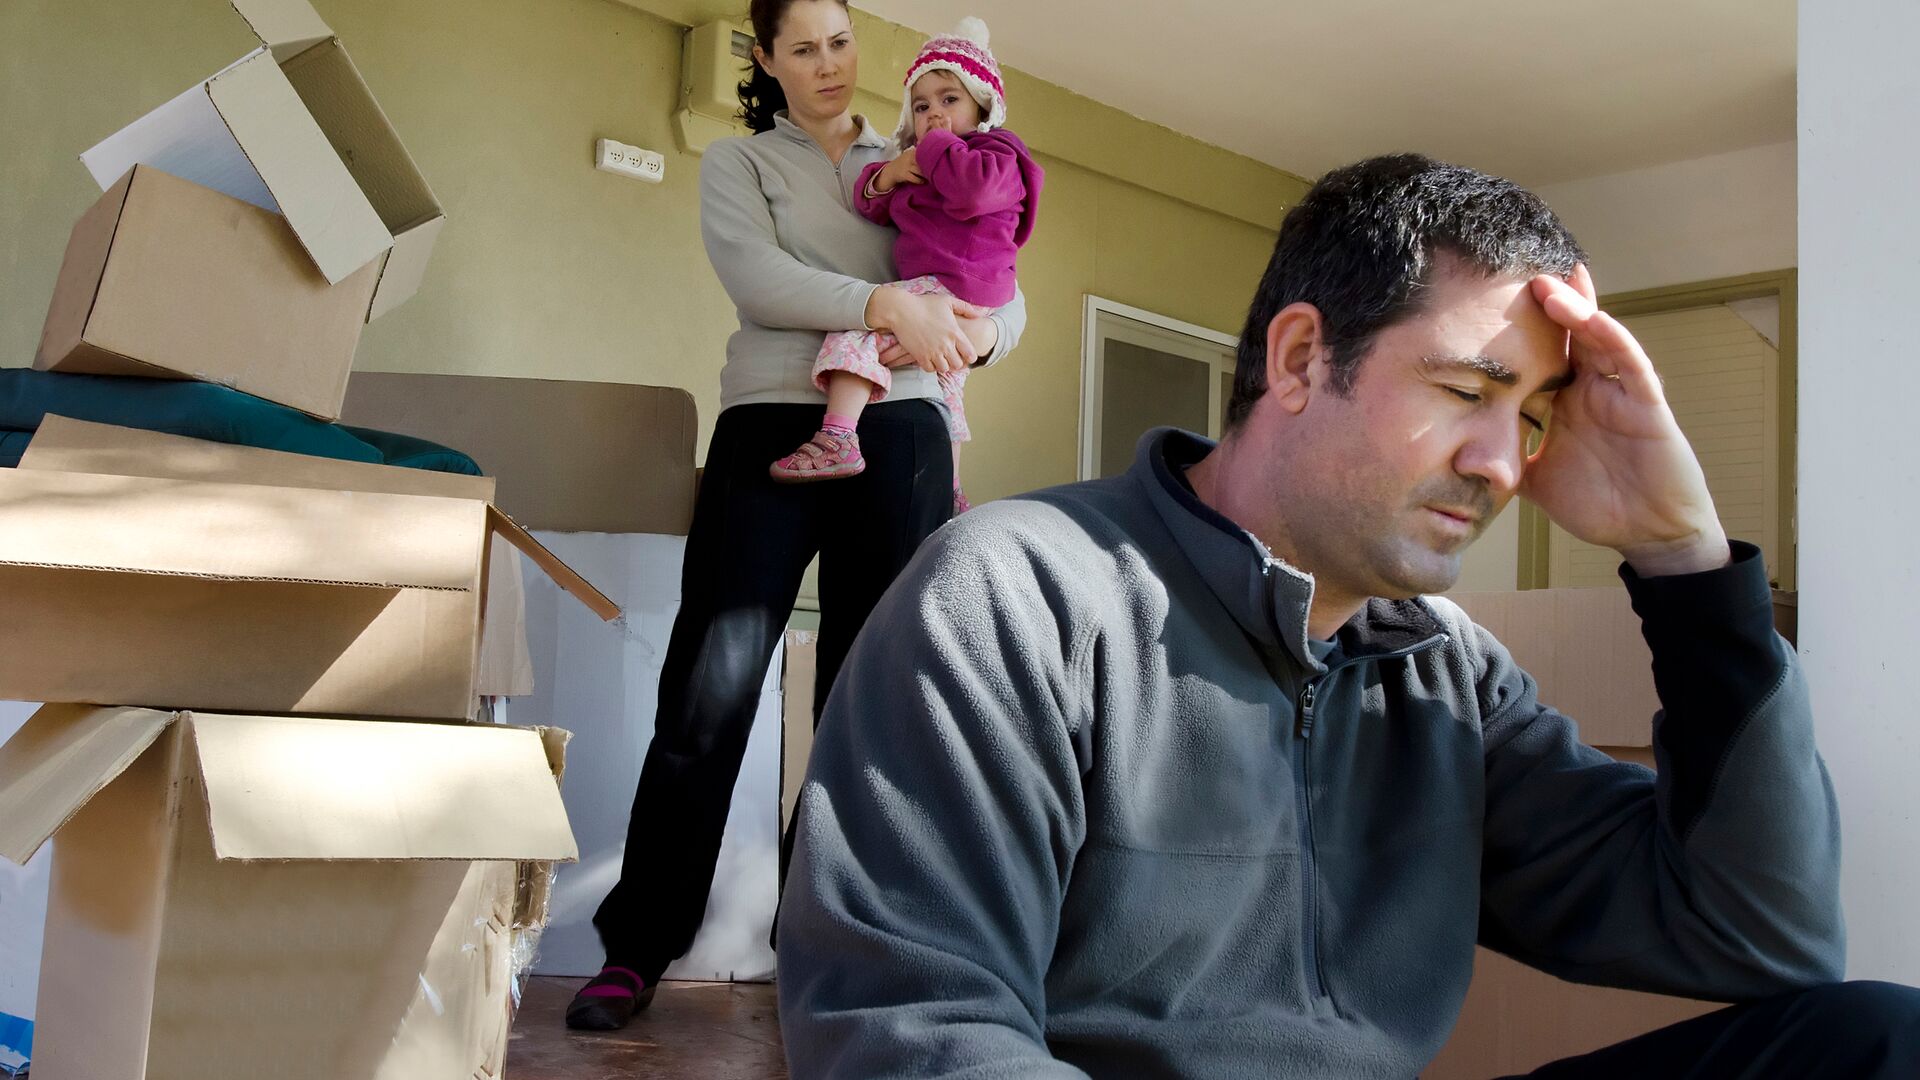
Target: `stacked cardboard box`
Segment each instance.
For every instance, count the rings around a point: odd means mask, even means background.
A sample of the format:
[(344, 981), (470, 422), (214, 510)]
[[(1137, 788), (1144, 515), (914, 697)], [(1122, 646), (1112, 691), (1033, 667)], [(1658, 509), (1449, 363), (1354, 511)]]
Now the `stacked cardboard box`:
[[(0, 473), (0, 699), (49, 702), (0, 748), (0, 856), (23, 863), (56, 835), (31, 1070), (44, 1080), (161, 1077), (491, 1078), (501, 1075), (516, 978), (544, 916), (552, 864), (578, 854), (558, 789), (566, 732), (475, 724), (495, 541), (516, 549), (605, 620), (619, 611), (492, 505), (493, 481), (229, 446), (48, 416), (17, 469)], [(304, 0), (233, 0), (262, 47), (82, 156), (106, 193), (74, 229), (35, 365), (47, 370), (216, 381), (329, 419), (338, 416), (361, 326), (417, 289), (443, 214), (342, 47)]]
[(215, 381), (330, 420), (338, 417), (362, 324), (398, 306), (418, 289), (445, 214), (345, 50), (306, 0), (232, 0), (261, 47), (82, 154), (81, 158), (105, 194), (74, 228), (34, 366), (44, 370)]

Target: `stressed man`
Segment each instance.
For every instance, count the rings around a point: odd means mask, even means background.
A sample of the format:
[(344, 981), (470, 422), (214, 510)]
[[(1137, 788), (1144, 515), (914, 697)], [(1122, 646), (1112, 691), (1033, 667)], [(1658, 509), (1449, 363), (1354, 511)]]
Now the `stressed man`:
[[(1148, 434), (1129, 473), (983, 506), (934, 535), (876, 611), (828, 700), (805, 789), (780, 938), (781, 1022), (795, 1076), (1411, 1077), (1450, 1033), (1481, 943), (1566, 979), (1736, 1002), (1735, 1007), (1564, 1064), (1552, 1076), (1920, 1075), (1920, 993), (1884, 984), (1843, 984), (1837, 813), (1794, 652), (1775, 634), (1761, 553), (1723, 534), (1702, 473), (1643, 350), (1602, 311), (1575, 240), (1538, 198), (1506, 181), (1410, 154), (1369, 160), (1327, 174), (1287, 216), (1243, 333), (1226, 433), (1218, 445), (1174, 429)], [(1466, 548), (1515, 494), (1528, 498), (1576, 538), (1613, 548), (1654, 658), (1658, 774), (1587, 748), (1497, 641), (1444, 599)]]

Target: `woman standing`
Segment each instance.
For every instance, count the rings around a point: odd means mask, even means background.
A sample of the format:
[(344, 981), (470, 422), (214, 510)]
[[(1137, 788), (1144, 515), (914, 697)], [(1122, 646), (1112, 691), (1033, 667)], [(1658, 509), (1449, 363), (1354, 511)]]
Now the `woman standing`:
[[(703, 239), (711, 262), (740, 314), (721, 376), (722, 407), (709, 448), (683, 565), (682, 598), (662, 672), (656, 725), (633, 806), (621, 877), (593, 920), (606, 950), (606, 966), (570, 1003), (568, 1025), (597, 1031), (619, 1028), (650, 1001), (661, 972), (688, 949), (703, 917), (729, 805), (768, 664), (791, 614), (805, 568), (819, 553), (821, 612), (815, 716), (861, 624), (922, 540), (949, 518), (953, 503), (952, 457), (938, 374), (996, 360), (1012, 348), (1025, 324), (1024, 300), (989, 314), (955, 298), (874, 285), (895, 280), (892, 230), (862, 219), (853, 209), (854, 187), (864, 166), (890, 157), (890, 143), (850, 110), (857, 77), (857, 47), (844, 0), (753, 0), (754, 68), (741, 90), (743, 113), (755, 136), (717, 141), (704, 155), (701, 173)], [(825, 402), (810, 373), (826, 332), (862, 328), (888, 331), (900, 344), (881, 359), (896, 369), (889, 398), (866, 409), (858, 430), (873, 459), (863, 475), (831, 484), (774, 484), (766, 464), (814, 435)]]

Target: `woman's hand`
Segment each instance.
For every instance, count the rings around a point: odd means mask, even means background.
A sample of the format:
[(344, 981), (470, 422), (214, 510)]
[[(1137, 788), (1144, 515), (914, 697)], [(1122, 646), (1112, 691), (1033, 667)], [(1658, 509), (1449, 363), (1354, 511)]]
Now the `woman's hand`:
[[(961, 316), (957, 320), (962, 330), (974, 345), (977, 357), (982, 358), (989, 356), (997, 344), (999, 336), (999, 325), (992, 317), (984, 316)], [(890, 368), (916, 365), (915, 359), (896, 340), (878, 354), (878, 360), (882, 365)]]
[(876, 289), (868, 304), (868, 325), (893, 334), (898, 344), (881, 355), (881, 362), (890, 366), (903, 366), (908, 361), (931, 373), (959, 371), (970, 367), (981, 354), (975, 342), (978, 329), (971, 330), (961, 325), (961, 319), (985, 321), (988, 310), (951, 296), (937, 294), (915, 295), (892, 285)]

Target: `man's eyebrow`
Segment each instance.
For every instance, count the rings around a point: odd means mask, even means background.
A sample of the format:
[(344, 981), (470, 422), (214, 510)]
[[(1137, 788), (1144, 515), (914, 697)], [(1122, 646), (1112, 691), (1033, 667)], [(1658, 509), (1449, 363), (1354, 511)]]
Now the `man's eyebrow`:
[(1498, 361), (1482, 355), (1461, 356), (1449, 355), (1431, 355), (1423, 358), (1423, 363), (1430, 368), (1473, 371), (1495, 382), (1508, 386), (1518, 385), (1518, 375), (1513, 369)]

